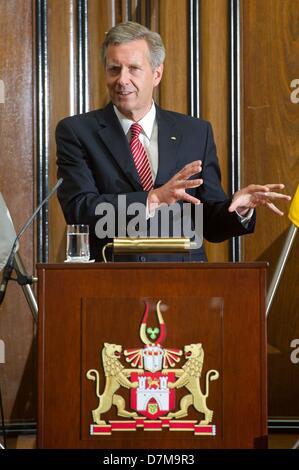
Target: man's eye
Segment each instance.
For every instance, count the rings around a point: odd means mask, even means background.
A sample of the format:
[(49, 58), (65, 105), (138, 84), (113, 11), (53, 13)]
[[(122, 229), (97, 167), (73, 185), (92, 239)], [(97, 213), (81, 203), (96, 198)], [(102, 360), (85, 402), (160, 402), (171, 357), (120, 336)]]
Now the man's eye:
[(110, 73), (119, 73), (120, 69), (120, 68), (116, 66), (114, 67), (109, 67), (108, 70)]

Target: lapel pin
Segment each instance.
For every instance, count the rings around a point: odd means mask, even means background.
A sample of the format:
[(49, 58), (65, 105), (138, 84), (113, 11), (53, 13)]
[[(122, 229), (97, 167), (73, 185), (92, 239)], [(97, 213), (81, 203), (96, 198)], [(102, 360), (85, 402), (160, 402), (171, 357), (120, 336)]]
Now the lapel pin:
[(171, 140), (176, 140), (176, 137), (175, 136), (171, 136)]

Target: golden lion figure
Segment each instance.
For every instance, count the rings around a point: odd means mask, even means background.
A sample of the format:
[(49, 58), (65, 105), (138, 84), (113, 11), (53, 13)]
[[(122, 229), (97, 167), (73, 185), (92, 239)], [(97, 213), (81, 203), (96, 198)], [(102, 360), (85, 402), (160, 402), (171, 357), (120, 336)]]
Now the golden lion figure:
[[(180, 411), (167, 414), (169, 418), (182, 418), (188, 415), (188, 409), (192, 404), (198, 412), (204, 414), (204, 419), (200, 421), (200, 424), (208, 424), (212, 421), (213, 411), (208, 408), (206, 404), (206, 399), (209, 394), (209, 382), (219, 379), (219, 373), (215, 370), (209, 370), (206, 375), (206, 393), (203, 394), (200, 387), (200, 380), (204, 357), (204, 353), (201, 343), (193, 344), (184, 346), (185, 357), (188, 359), (181, 369), (172, 369), (171, 372), (175, 372), (175, 376), (179, 378), (174, 382), (168, 382), (168, 388), (178, 388), (185, 387), (191, 392), (180, 400)], [(164, 369), (163, 371), (165, 374), (168, 370)]]
[(117, 408), (117, 414), (122, 417), (137, 417), (137, 412), (129, 412), (125, 410), (125, 399), (121, 396), (114, 393), (122, 386), (126, 388), (138, 388), (138, 382), (131, 382), (126, 378), (133, 372), (143, 373), (143, 369), (125, 369), (119, 360), (122, 350), (122, 346), (108, 343), (104, 343), (104, 346), (102, 350), (102, 359), (106, 380), (104, 391), (102, 394), (99, 393), (100, 383), (98, 370), (90, 369), (86, 374), (87, 378), (96, 382), (96, 394), (99, 400), (99, 404), (97, 408), (92, 411), (93, 420), (97, 424), (106, 424), (106, 422), (101, 419), (101, 415), (109, 410), (114, 404)]

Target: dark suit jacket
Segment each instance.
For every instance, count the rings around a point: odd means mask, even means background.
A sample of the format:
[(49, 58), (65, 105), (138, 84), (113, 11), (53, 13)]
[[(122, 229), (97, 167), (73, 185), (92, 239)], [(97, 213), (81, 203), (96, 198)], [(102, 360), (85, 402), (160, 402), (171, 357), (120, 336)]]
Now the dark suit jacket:
[[(58, 196), (67, 224), (77, 223), (88, 224), (90, 228), (91, 257), (101, 261), (101, 248), (108, 240), (99, 240), (94, 233), (95, 225), (99, 217), (95, 215), (96, 206), (102, 202), (110, 202), (117, 208), (117, 196), (125, 193), (127, 203), (140, 202), (146, 205), (147, 195), (142, 189), (127, 139), (110, 103), (104, 108), (61, 120), (56, 128), (58, 176), (63, 178), (63, 182), (58, 191)], [(202, 172), (203, 186), (188, 191), (203, 202), (203, 237), (212, 242), (220, 242), (231, 237), (253, 232), (255, 221), (255, 215), (246, 230), (240, 222), (236, 214), (227, 212), (230, 201), (221, 187), (221, 178), (211, 126), (208, 122), (180, 114), (163, 110), (157, 106), (158, 142), (159, 160), (155, 188), (164, 184), (188, 163), (197, 160), (202, 160), (203, 166)], [(206, 259), (203, 248), (196, 250), (192, 250), (191, 257), (186, 259), (202, 261)], [(170, 256), (149, 255), (130, 258), (136, 260), (169, 260)], [(184, 260), (183, 256), (176, 256), (175, 260)]]

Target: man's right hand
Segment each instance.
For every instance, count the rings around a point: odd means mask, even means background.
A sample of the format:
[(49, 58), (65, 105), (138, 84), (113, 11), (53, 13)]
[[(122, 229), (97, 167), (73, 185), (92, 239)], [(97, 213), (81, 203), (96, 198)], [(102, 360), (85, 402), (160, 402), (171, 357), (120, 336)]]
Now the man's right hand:
[(164, 204), (170, 205), (181, 200), (195, 204), (199, 204), (201, 201), (187, 193), (186, 194), (186, 189), (198, 187), (203, 184), (203, 179), (195, 179), (189, 180), (190, 177), (200, 173), (202, 168), (202, 162), (199, 160), (190, 163), (185, 166), (166, 183), (159, 188), (151, 190), (148, 195), (148, 200), (147, 200), (149, 211), (152, 212), (160, 206)]

